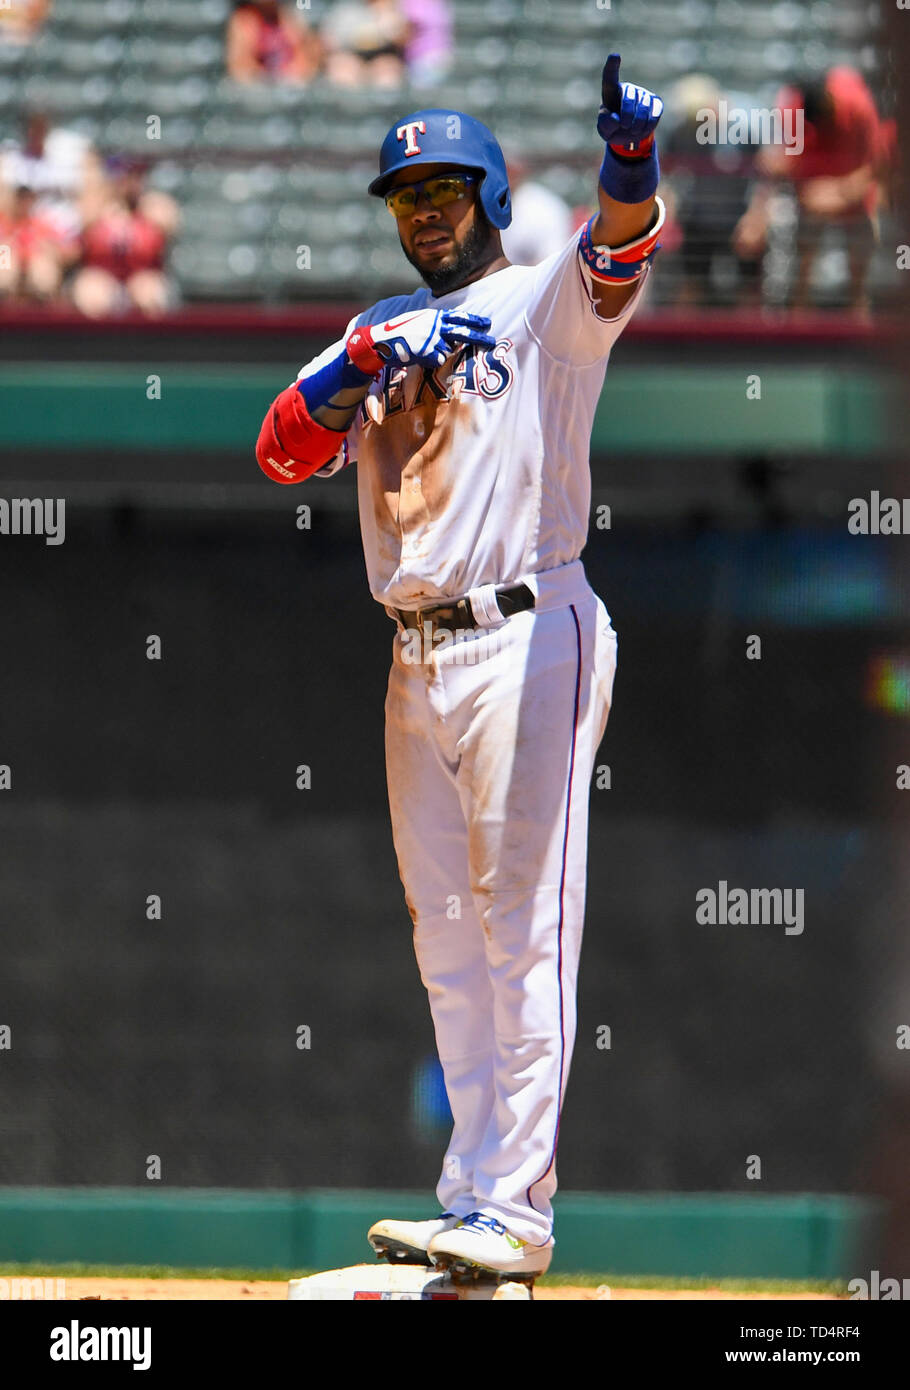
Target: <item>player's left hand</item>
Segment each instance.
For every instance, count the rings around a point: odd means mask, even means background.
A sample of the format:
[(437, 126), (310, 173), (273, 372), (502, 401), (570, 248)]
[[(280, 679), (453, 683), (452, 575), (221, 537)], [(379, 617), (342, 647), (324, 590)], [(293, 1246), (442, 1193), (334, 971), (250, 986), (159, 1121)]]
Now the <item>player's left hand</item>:
[(597, 122), (597, 130), (603, 140), (616, 150), (629, 155), (644, 154), (650, 150), (655, 130), (663, 111), (663, 99), (640, 86), (619, 80), (621, 57), (617, 52), (609, 55), (602, 74), (602, 102)]

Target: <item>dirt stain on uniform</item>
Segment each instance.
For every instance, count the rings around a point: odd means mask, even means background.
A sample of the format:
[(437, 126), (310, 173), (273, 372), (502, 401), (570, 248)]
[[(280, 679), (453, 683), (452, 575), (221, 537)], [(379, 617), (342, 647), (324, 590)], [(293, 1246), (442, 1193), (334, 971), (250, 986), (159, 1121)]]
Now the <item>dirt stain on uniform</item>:
[(450, 501), (457, 470), (461, 461), (454, 454), (455, 433), (469, 423), (470, 407), (456, 397), (437, 404), (427, 430), (427, 438), (421, 449), (420, 483), (427, 521), (433, 522), (444, 514)]
[(438, 400), (425, 391), (419, 404), (409, 410), (394, 412), (374, 420), (364, 431), (358, 466), (367, 470), (379, 552), (386, 559), (400, 560), (403, 541), (416, 540), (418, 548), (414, 555), (424, 557), (420, 534), (447, 511), (459, 462), (454, 453), (454, 436), (460, 421), (469, 419), (470, 408), (456, 397)]

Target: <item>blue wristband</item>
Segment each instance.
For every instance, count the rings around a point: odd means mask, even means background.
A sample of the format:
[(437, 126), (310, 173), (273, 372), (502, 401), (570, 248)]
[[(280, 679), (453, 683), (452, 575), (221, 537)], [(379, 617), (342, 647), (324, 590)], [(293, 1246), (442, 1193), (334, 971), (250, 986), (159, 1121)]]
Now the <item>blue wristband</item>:
[(335, 395), (342, 390), (362, 387), (372, 380), (371, 375), (362, 371), (351, 363), (344, 348), (339, 356), (316, 372), (298, 381), (298, 389), (302, 394), (310, 415), (321, 406), (330, 404)]
[(660, 172), (656, 140), (649, 154), (643, 158), (619, 156), (607, 144), (600, 172), (599, 182), (604, 191), (617, 202), (631, 204), (642, 203), (653, 197), (659, 184)]

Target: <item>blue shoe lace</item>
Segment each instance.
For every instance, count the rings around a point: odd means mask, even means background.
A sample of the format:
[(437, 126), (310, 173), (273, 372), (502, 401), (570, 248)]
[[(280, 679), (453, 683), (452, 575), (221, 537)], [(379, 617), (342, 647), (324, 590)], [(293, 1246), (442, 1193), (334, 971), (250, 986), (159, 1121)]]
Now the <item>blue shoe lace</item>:
[(478, 1212), (474, 1212), (461, 1219), (462, 1227), (473, 1227), (488, 1230), (499, 1236), (504, 1236), (508, 1233), (506, 1227), (498, 1220)]

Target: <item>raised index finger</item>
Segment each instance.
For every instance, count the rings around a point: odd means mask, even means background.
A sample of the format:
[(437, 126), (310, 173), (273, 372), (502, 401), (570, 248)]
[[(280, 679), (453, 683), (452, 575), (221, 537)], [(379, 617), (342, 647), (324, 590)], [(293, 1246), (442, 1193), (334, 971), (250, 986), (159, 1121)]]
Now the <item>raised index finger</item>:
[(602, 102), (608, 111), (615, 112), (619, 110), (621, 99), (621, 84), (619, 75), (621, 60), (620, 53), (613, 53), (608, 56), (602, 75)]

